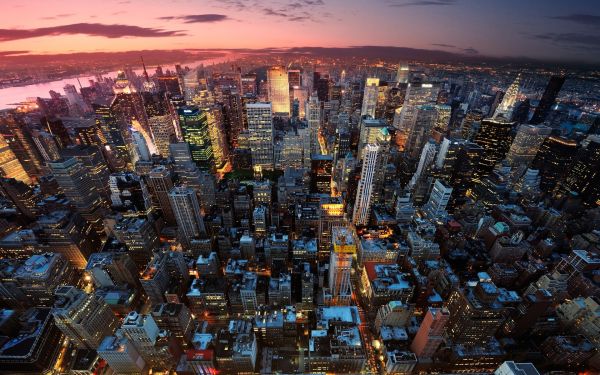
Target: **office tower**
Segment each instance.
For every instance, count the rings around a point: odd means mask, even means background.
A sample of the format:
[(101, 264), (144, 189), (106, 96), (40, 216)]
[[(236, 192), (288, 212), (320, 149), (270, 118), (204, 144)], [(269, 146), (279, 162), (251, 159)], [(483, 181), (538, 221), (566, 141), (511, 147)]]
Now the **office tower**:
[(365, 145), (363, 152), (363, 160), (361, 174), (356, 193), (356, 197), (353, 212), (352, 222), (356, 225), (368, 225), (371, 211), (371, 205), (379, 199), (383, 181), (383, 167), (386, 163), (387, 146), (389, 143), (389, 134), (383, 134), (376, 143)]
[(330, 194), (332, 185), (333, 156), (329, 155), (313, 155), (311, 159), (310, 191), (311, 193), (326, 194)]
[(96, 124), (93, 125), (76, 127), (74, 130), (76, 134), (76, 138), (78, 145), (89, 146), (103, 147), (107, 142), (107, 141), (100, 129)]
[(406, 129), (408, 132), (407, 140), (404, 146), (404, 149), (409, 156), (413, 157), (417, 157), (423, 146), (430, 136), (437, 119), (437, 110), (435, 106), (431, 105), (417, 105), (414, 109), (413, 122), (411, 127)]
[(372, 144), (376, 142), (378, 138), (382, 136), (382, 132), (387, 133), (387, 123), (381, 119), (376, 119), (366, 118), (361, 120), (359, 137), (358, 146), (358, 155), (357, 159), (362, 161), (364, 148), (367, 144)]
[(565, 177), (558, 190), (559, 195), (565, 196), (569, 194), (574, 194), (581, 199), (584, 204), (592, 206), (596, 205), (600, 199), (600, 135), (590, 135), (587, 139), (582, 142), (582, 147), (579, 149), (575, 159)]
[(512, 120), (513, 113), (518, 98), (520, 86), (521, 75), (519, 73), (515, 80), (509, 87), (504, 95), (502, 100), (496, 109), (493, 116), (494, 120), (498, 117), (504, 117), (504, 119), (508, 121)]
[(59, 286), (73, 282), (75, 276), (73, 267), (63, 255), (59, 253), (46, 253), (33, 255), (26, 260), (23, 264), (14, 271), (13, 277), (22, 293), (25, 298), (24, 302), (33, 306), (37, 306), (52, 307), (55, 298), (54, 293)]
[(165, 114), (163, 115), (148, 117), (149, 126), (153, 141), (158, 153), (162, 156), (167, 158), (169, 155), (169, 144), (176, 138), (175, 121), (171, 114)]
[(162, 303), (154, 306), (150, 313), (157, 325), (159, 329), (168, 331), (174, 334), (182, 345), (186, 344), (191, 341), (195, 326), (191, 313), (187, 306), (181, 303)]
[(483, 148), (484, 152), (483, 158), (481, 159), (478, 174), (474, 178), (481, 178), (489, 175), (497, 164), (504, 159), (509, 149), (513, 139), (512, 130), (515, 124), (501, 117), (491, 119), (486, 119), (482, 120), (480, 128), (473, 140), (476, 144)]
[(532, 124), (540, 124), (545, 120), (554, 104), (557, 97), (565, 81), (565, 76), (551, 76), (549, 81), (542, 96), (530, 122)]
[(289, 116), (291, 112), (290, 109), (290, 92), (289, 87), (288, 74), (285, 67), (281, 66), (275, 66), (277, 67), (272, 67), (267, 70), (268, 98), (272, 105), (272, 111), (275, 116)]
[(551, 133), (552, 129), (542, 125), (537, 125), (521, 124), (518, 129), (515, 137), (506, 156), (506, 159), (509, 165), (513, 167), (520, 167), (525, 168), (530, 165), (536, 156), (540, 147), (544, 141)]
[(82, 96), (78, 93), (75, 86), (71, 84), (67, 84), (63, 87), (69, 106), (69, 113), (77, 115), (81, 115), (88, 111), (89, 109), (87, 105), (84, 101)]
[(169, 194), (169, 196), (182, 241), (187, 242), (192, 238), (199, 238), (205, 236), (207, 232), (204, 223), (201, 213), (200, 208), (196, 194), (192, 189), (185, 187), (174, 187)]
[(155, 203), (162, 213), (162, 216), (169, 225), (173, 225), (176, 223), (175, 218), (169, 197), (169, 194), (173, 187), (173, 183), (171, 173), (165, 166), (158, 166), (151, 170), (148, 176), (148, 181)]
[(206, 111), (201, 110), (197, 107), (193, 106), (186, 106), (179, 109), (178, 111), (183, 138), (189, 145), (193, 160), (199, 168), (207, 170), (214, 170), (214, 157)]
[(325, 301), (335, 305), (349, 305), (351, 297), (351, 282), (350, 277), (352, 260), (356, 253), (357, 248), (355, 239), (352, 230), (348, 227), (334, 227), (332, 230), (332, 236), (333, 248), (330, 256), (329, 273), (329, 289), (330, 301)]
[(422, 105), (435, 105), (440, 88), (439, 83), (409, 83), (407, 89), (404, 102), (402, 107), (398, 124), (398, 128), (403, 136), (407, 138), (411, 131), (415, 128), (416, 114), (416, 107)]
[(117, 117), (114, 111), (110, 106), (98, 105), (94, 105), (94, 109), (96, 125), (101, 131), (106, 141), (105, 153), (106, 153), (111, 165), (115, 169), (126, 169), (128, 164), (131, 166), (131, 157), (129, 151), (129, 146), (126, 142), (127, 137), (125, 135), (123, 130), (119, 124)]
[(40, 131), (34, 131), (32, 134), (32, 138), (34, 143), (44, 162), (52, 161), (60, 158), (60, 150), (56, 142), (55, 137), (50, 134), (46, 132)]
[(70, 340), (78, 349), (96, 349), (101, 343), (104, 337), (113, 334), (118, 324), (118, 319), (99, 295), (85, 293), (73, 286), (62, 286), (57, 289), (55, 295), (56, 298), (52, 312), (57, 326)]
[(23, 167), (28, 176), (34, 177), (38, 177), (42, 174), (43, 162), (42, 156), (38, 151), (29, 128), (22, 120), (10, 114), (0, 115), (0, 131), (3, 135), (9, 146)]
[(64, 336), (56, 326), (52, 317), (51, 309), (37, 307), (24, 311), (21, 315), (17, 326), (14, 331), (4, 335), (5, 339), (0, 346), (0, 367), (5, 373), (16, 374), (44, 374), (54, 367), (60, 355)]
[(152, 305), (165, 302), (165, 293), (168, 288), (170, 276), (167, 267), (168, 256), (165, 252), (155, 253), (154, 258), (149, 262), (143, 272), (142, 272), (139, 280), (149, 300)]
[(479, 281), (474, 287), (470, 287), (466, 290), (458, 289), (454, 290), (450, 295), (446, 306), (450, 315), (446, 324), (445, 335), (448, 339), (455, 343), (471, 345), (479, 345), (484, 344), (492, 340), (494, 335), (499, 328), (504, 319), (504, 308), (502, 304), (498, 302), (499, 291), (497, 287), (489, 281)]
[(109, 168), (101, 150), (95, 146), (70, 146), (59, 151), (63, 158), (75, 157), (84, 167), (95, 185), (96, 190), (101, 196), (103, 200), (107, 200), (110, 192), (108, 191)]
[(57, 118), (52, 118), (44, 117), (40, 119), (42, 125), (45, 129), (47, 131), (54, 136), (60, 149), (72, 145), (72, 141), (70, 137), (67, 129), (61, 119)]
[(223, 167), (228, 160), (229, 156), (229, 149), (226, 136), (227, 132), (225, 130), (223, 116), (223, 111), (221, 106), (214, 106), (206, 110), (206, 114), (208, 123), (208, 127), (214, 158), (214, 162), (217, 168)]
[(95, 287), (99, 289), (104, 288), (111, 288), (125, 286), (133, 287), (140, 286), (138, 276), (136, 265), (131, 256), (126, 252), (99, 252), (91, 254), (85, 269), (85, 273), (90, 277)]
[(298, 69), (289, 69), (288, 72), (288, 78), (289, 86), (290, 88), (303, 86), (302, 85), (302, 72)]
[(130, 340), (124, 337), (110, 336), (106, 336), (97, 349), (98, 355), (106, 361), (111, 369), (117, 373), (124, 374), (134, 374), (143, 373), (147, 368), (147, 364)]
[(461, 134), (462, 138), (469, 140), (476, 133), (481, 121), (483, 120), (484, 116), (483, 112), (479, 110), (475, 109), (476, 110), (469, 110), (466, 114), (462, 121), (461, 126)]
[(320, 102), (324, 102), (329, 100), (329, 74), (315, 71), (313, 74), (313, 81), (312, 92), (316, 91), (318, 98)]
[(228, 90), (223, 93), (224, 97), (225, 128), (227, 129), (226, 135), (230, 151), (238, 147), (238, 141), (239, 133), (244, 130), (244, 106), (242, 102), (242, 98), (237, 90)]
[(536, 368), (532, 363), (516, 363), (513, 361), (505, 361), (494, 371), (494, 375), (540, 375)]
[(98, 220), (102, 217), (102, 210), (104, 202), (97, 188), (97, 184), (92, 180), (92, 177), (86, 167), (74, 157), (69, 157), (56, 160), (48, 164), (59, 186), (65, 195), (72, 203), (80, 214), (87, 220), (91, 222)]
[(308, 124), (310, 139), (310, 149), (308, 153), (309, 157), (313, 154), (320, 154), (320, 148), (318, 139), (320, 130), (321, 122), (321, 108), (318, 96), (313, 94), (310, 97), (306, 105), (306, 116)]
[(256, 80), (257, 78), (255, 73), (249, 73), (242, 75), (241, 80), (242, 87), (241, 90), (241, 95), (247, 95), (245, 94), (256, 95), (257, 93), (257, 89)]
[(375, 320), (375, 327), (377, 332), (381, 332), (382, 326), (395, 327), (404, 327), (408, 325), (412, 317), (415, 308), (399, 301), (391, 301), (379, 307)]
[(174, 96), (181, 96), (182, 94), (179, 79), (176, 75), (168, 76), (167, 75), (156, 77), (158, 85), (158, 89)]
[(167, 347), (157, 345), (161, 336), (161, 332), (151, 314), (144, 315), (136, 312), (130, 312), (125, 318), (121, 326), (116, 333), (117, 336), (128, 338), (144, 360), (153, 367), (163, 368), (171, 362), (173, 358)]
[(292, 92), (292, 101), (296, 103), (298, 107), (295, 116), (301, 118), (306, 118), (306, 104), (309, 98), (309, 93), (307, 87), (299, 86), (301, 87), (293, 87)]
[(111, 194), (110, 196), (113, 209), (129, 211), (136, 213), (147, 213), (151, 208), (151, 201), (150, 194), (144, 180), (134, 173), (128, 172), (112, 173), (109, 178), (109, 186)]
[(410, 74), (410, 70), (409, 65), (405, 62), (399, 62), (395, 80), (396, 84), (401, 84), (408, 83)]
[(133, 130), (131, 132), (132, 137), (132, 141), (134, 148), (133, 147), (134, 152), (137, 157), (134, 161), (150, 161), (150, 151), (148, 145), (146, 141), (140, 132)]
[(438, 218), (446, 215), (446, 208), (450, 199), (452, 192), (452, 187), (447, 185), (443, 180), (436, 179), (434, 184), (428, 201), (425, 205), (423, 209), (427, 215), (431, 218)]
[(33, 187), (15, 179), (0, 178), (0, 195), (10, 200), (15, 206), (21, 214), (30, 219), (34, 219), (39, 209), (36, 205), (38, 203), (39, 199), (33, 188)]
[(552, 135), (545, 139), (532, 163), (532, 167), (540, 171), (540, 189), (544, 192), (549, 192), (553, 190), (567, 171), (564, 166), (570, 166), (577, 153), (578, 145), (576, 141), (562, 137)]
[(371, 118), (375, 118), (375, 112), (376, 110), (379, 91), (379, 85), (380, 83), (379, 78), (367, 78), (366, 81), (364, 90), (363, 99), (361, 110), (361, 116), (370, 116)]
[(186, 102), (193, 102), (196, 96), (200, 90), (200, 82), (198, 76), (198, 72), (195, 68), (183, 76), (182, 82), (183, 94), (184, 98)]
[(37, 233), (39, 240), (49, 246), (54, 252), (61, 253), (74, 266), (79, 269), (84, 269), (88, 258), (92, 251), (100, 246), (100, 240), (96, 233), (87, 221), (84, 220), (79, 214), (64, 210), (56, 210), (39, 217), (37, 221), (39, 229)]
[(443, 334), (445, 329), (446, 324), (449, 318), (450, 314), (448, 310), (444, 308), (429, 308), (410, 347), (410, 348), (418, 357), (420, 361), (424, 361), (431, 360), (440, 345), (444, 340)]
[(145, 218), (133, 217), (127, 217), (116, 222), (112, 229), (113, 233), (118, 241), (126, 245), (130, 255), (139, 269), (144, 269), (146, 265), (152, 256), (153, 252), (158, 249), (160, 243), (158, 235), (154, 227), (152, 222)]
[(274, 146), (273, 141), (274, 133), (271, 112), (271, 103), (248, 103), (246, 107), (248, 122), (248, 130), (250, 135), (249, 144), (252, 155), (252, 163), (253, 167), (259, 167), (266, 170), (274, 170)]
[(4, 137), (5, 136), (0, 135), (0, 171), (3, 177), (12, 178), (23, 182), (29, 184), (32, 182), (29, 176), (13, 152), (10, 148)]

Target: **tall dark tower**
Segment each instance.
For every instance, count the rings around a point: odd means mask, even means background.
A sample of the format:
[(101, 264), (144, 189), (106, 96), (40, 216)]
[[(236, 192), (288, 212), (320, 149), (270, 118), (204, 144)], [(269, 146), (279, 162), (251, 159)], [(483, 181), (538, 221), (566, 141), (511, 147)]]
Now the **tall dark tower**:
[(592, 136), (583, 142), (583, 146), (579, 149), (574, 162), (569, 169), (567, 176), (558, 189), (559, 195), (575, 194), (580, 197), (583, 203), (590, 206), (598, 205), (600, 202), (600, 136)]
[(565, 76), (552, 76), (549, 81), (547, 86), (538, 105), (530, 122), (532, 124), (539, 124), (543, 122), (547, 116), (551, 108), (555, 101), (557, 96), (563, 85), (565, 81)]
[(490, 118), (482, 120), (480, 128), (474, 138), (474, 142), (484, 149), (484, 155), (480, 164), (480, 169), (474, 178), (481, 178), (485, 177), (491, 173), (497, 163), (504, 159), (510, 147), (513, 140), (513, 132), (514, 122), (507, 121), (500, 117), (494, 119)]
[(558, 136), (549, 136), (542, 144), (532, 164), (533, 168), (539, 170), (540, 176), (540, 189), (544, 192), (550, 192), (555, 188), (557, 184), (567, 171), (567, 167), (571, 164), (577, 153), (578, 145), (576, 141)]

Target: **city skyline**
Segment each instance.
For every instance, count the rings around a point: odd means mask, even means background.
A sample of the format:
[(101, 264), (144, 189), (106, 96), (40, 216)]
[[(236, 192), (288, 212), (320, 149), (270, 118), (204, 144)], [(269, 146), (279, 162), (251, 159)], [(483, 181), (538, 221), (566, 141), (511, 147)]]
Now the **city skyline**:
[(34, 1), (25, 11), (22, 4), (8, 4), (0, 15), (0, 55), (73, 53), (80, 52), (111, 52), (150, 49), (247, 49), (311, 47), (390, 46), (442, 51), (470, 56), (481, 56), (542, 59), (553, 61), (599, 62), (600, 57), (600, 39), (597, 34), (600, 23), (600, 15), (596, 14), (593, 0), (520, 2), (511, 0), (501, 2), (457, 0), (399, 0), (357, 1), (325, 0), (269, 1), (263, 2), (240, 0), (216, 1), (175, 1), (166, 8), (158, 1), (126, 1), (110, 0), (101, 8), (86, 2), (62, 1), (53, 2), (51, 8), (47, 3)]

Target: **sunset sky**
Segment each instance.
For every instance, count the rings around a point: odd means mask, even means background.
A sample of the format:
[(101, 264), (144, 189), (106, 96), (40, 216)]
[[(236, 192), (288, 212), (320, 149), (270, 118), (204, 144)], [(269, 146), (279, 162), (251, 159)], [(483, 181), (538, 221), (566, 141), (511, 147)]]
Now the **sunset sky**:
[(29, 51), (33, 53), (57, 53), (151, 49), (210, 48), (251, 48), (315, 46), (338, 47), (365, 45), (396, 46), (439, 50), (470, 54), (600, 62), (600, 13), (598, 0), (503, 0), (193, 0), (51, 0), (3, 0), (0, 14), (0, 54), (10, 51)]

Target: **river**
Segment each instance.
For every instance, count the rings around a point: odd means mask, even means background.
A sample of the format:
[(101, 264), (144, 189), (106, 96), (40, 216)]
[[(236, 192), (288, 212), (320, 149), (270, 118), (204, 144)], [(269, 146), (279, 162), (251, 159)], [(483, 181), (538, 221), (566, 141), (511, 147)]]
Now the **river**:
[[(63, 87), (67, 84), (71, 84), (79, 88), (78, 78), (83, 87), (89, 86), (89, 80), (95, 80), (95, 75), (82, 75), (82, 76), (41, 83), (22, 86), (11, 87), (0, 89), (0, 109), (13, 108), (30, 97), (49, 97), (49, 91), (52, 90), (64, 95)], [(194, 68), (202, 64), (207, 65), (217, 64), (233, 60), (237, 57), (231, 54), (226, 54), (224, 56), (208, 59), (194, 61), (186, 63), (181, 63), (182, 66), (187, 66)], [(116, 77), (118, 71), (112, 71), (107, 73), (103, 73), (102, 76), (107, 77)], [(174, 71), (175, 62), (171, 65), (162, 65), (164, 71), (169, 70)], [(147, 66), (149, 74), (153, 74), (156, 66)], [(142, 74), (142, 68), (134, 70), (137, 74)]]

